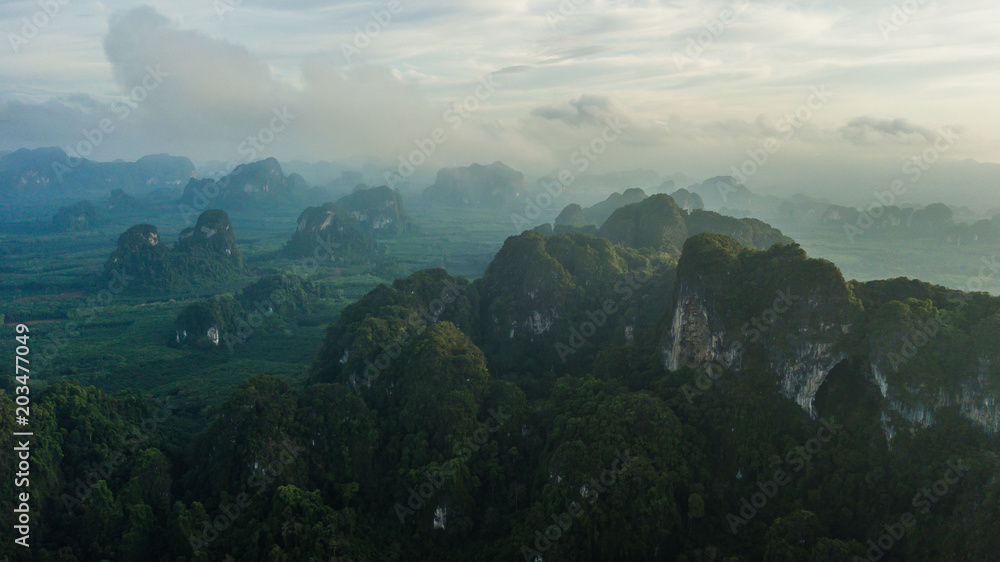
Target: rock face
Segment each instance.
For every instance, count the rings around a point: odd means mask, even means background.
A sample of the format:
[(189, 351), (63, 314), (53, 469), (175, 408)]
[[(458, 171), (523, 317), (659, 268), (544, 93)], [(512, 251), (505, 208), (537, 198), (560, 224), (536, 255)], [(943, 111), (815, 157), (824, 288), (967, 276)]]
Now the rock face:
[[(656, 268), (662, 271), (668, 269), (654, 259), (635, 250), (614, 245), (605, 240), (584, 234), (557, 234), (549, 237), (529, 230), (519, 236), (509, 237), (478, 283), (482, 314), (482, 348), (499, 363), (526, 354), (544, 361), (561, 362), (583, 346), (583, 340), (594, 334), (580, 333), (580, 327), (592, 317), (599, 318), (603, 314), (601, 341), (625, 341), (625, 327), (636, 314), (641, 299), (635, 296), (643, 286), (631, 274)], [(598, 313), (609, 299), (614, 305), (614, 313)]]
[(387, 186), (373, 187), (360, 185), (353, 193), (337, 200), (336, 205), (348, 213), (356, 219), (363, 230), (369, 235), (376, 238), (385, 237), (395, 237), (412, 234), (419, 231), (417, 226), (406, 213), (401, 195)]
[[(160, 237), (156, 227), (148, 224), (139, 224), (131, 227), (118, 238), (118, 248), (116, 253), (124, 256), (131, 255), (138, 255), (149, 252), (159, 252), (164, 249), (161, 243)], [(115, 258), (114, 253), (111, 260), (116, 263), (120, 261)]]
[(776, 374), (779, 391), (814, 416), (813, 399), (832, 368), (848, 357), (847, 339), (857, 311), (847, 284), (836, 268), (828, 262), (808, 258), (798, 246), (775, 246), (764, 253), (746, 248), (733, 239), (715, 234), (702, 234), (687, 240), (678, 268), (678, 290), (673, 323), (664, 340), (663, 353), (665, 366), (673, 371), (682, 368), (701, 369), (714, 361), (739, 374), (749, 358)]
[(144, 157), (135, 162), (95, 162), (84, 158), (72, 159), (60, 148), (51, 147), (31, 150), (21, 149), (0, 157), (0, 194), (7, 198), (42, 200), (54, 198), (78, 198), (82, 196), (106, 197), (111, 190), (118, 189), (141, 190), (181, 186), (194, 175), (195, 167), (189, 159), (162, 154)]
[[(904, 279), (863, 283), (846, 281), (832, 262), (809, 258), (797, 244), (777, 244), (760, 251), (723, 234), (701, 233), (686, 240), (675, 268), (668, 253), (622, 247), (600, 238), (578, 233), (546, 235), (530, 231), (508, 238), (480, 280), (470, 284), (450, 277), (443, 271), (422, 272), (377, 289), (343, 311), (340, 322), (329, 332), (313, 369), (318, 381), (347, 375), (363, 382), (379, 360), (388, 365), (395, 347), (379, 347), (379, 342), (410, 341), (416, 317), (427, 323), (449, 320), (484, 353), (491, 367), (505, 373), (528, 368), (540, 379), (590, 365), (617, 346), (633, 346), (659, 352), (664, 370), (693, 374), (730, 371), (756, 392), (777, 392), (800, 406), (810, 416), (817, 417), (857, 407), (883, 428), (887, 438), (937, 422), (943, 410), (963, 416), (992, 434), (1000, 431), (1000, 299), (983, 294), (966, 294)], [(433, 306), (446, 289), (461, 296)]]
[(327, 203), (318, 207), (310, 207), (303, 211), (298, 219), (295, 233), (281, 251), (282, 255), (289, 258), (310, 258), (321, 256), (326, 260), (343, 264), (378, 263), (384, 256), (384, 249), (367, 234), (355, 216), (333, 203)]
[(316, 296), (316, 289), (311, 283), (296, 276), (274, 274), (260, 279), (245, 286), (235, 298), (230, 295), (219, 295), (187, 306), (176, 318), (170, 344), (176, 346), (191, 346), (204, 348), (227, 347), (242, 344), (256, 332), (272, 330), (287, 320), (299, 314), (309, 312), (312, 298)]
[(161, 239), (156, 227), (148, 224), (135, 225), (119, 237), (118, 246), (106, 262), (102, 276), (102, 283), (123, 285), (123, 291), (132, 294), (147, 294), (169, 291), (187, 290), (202, 285), (244, 275), (246, 271), (244, 260), (236, 244), (233, 229), (227, 214), (220, 210), (208, 210), (200, 215), (195, 226), (182, 231), (178, 242), (174, 248), (167, 248)]
[(255, 209), (280, 205), (297, 205), (305, 200), (308, 186), (304, 179), (298, 174), (285, 175), (276, 159), (269, 158), (264, 160), (237, 166), (229, 175), (218, 180), (206, 179), (191, 179), (185, 188), (181, 203), (197, 209), (209, 206), (222, 209), (235, 210)]
[(242, 258), (236, 244), (235, 235), (228, 215), (224, 210), (212, 209), (206, 211), (200, 215), (194, 227), (189, 227), (181, 231), (177, 247), (177, 251), (191, 255), (198, 255), (213, 256), (217, 258), (224, 256), (230, 260), (242, 265)]
[(218, 295), (206, 301), (195, 302), (189, 305), (180, 313), (175, 321), (175, 329), (172, 344), (178, 346), (189, 345), (202, 348), (210, 348), (219, 346), (220, 342), (232, 337), (237, 331), (243, 312), (239, 303), (230, 295)]
[(486, 166), (476, 164), (463, 168), (447, 168), (439, 170), (434, 184), (426, 188), (423, 194), (426, 201), (433, 203), (448, 206), (503, 208), (510, 208), (524, 195), (525, 185), (523, 173), (513, 169), (498, 161)]
[[(675, 309), (672, 325), (673, 329), (669, 338), (669, 349), (665, 354), (665, 366), (670, 370), (675, 371), (681, 368), (695, 368), (724, 356), (723, 339), (724, 330), (719, 326), (711, 327), (709, 315), (703, 298), (689, 286), (682, 286)], [(733, 366), (726, 362), (727, 367)]]
[(881, 400), (881, 420), (888, 441), (901, 430), (933, 425), (939, 410), (950, 408), (992, 434), (1000, 431), (1000, 299), (983, 294), (966, 294), (906, 279), (848, 284), (830, 262), (808, 258), (797, 245), (777, 245), (763, 252), (746, 248), (729, 237), (704, 233), (687, 240), (678, 266), (677, 290), (672, 323), (663, 338), (662, 353), (666, 369), (707, 369), (710, 362), (741, 375), (749, 365), (759, 366), (774, 374), (777, 391), (793, 400), (812, 416), (822, 415), (814, 401), (832, 370), (848, 365), (857, 375), (856, 396), (876, 388)]
[(147, 287), (172, 285), (176, 274), (171, 262), (171, 252), (162, 242), (156, 226), (147, 224), (139, 224), (131, 227), (119, 237), (117, 247), (105, 264), (103, 277), (109, 284), (117, 279), (127, 279), (129, 287), (142, 286)]
[(993, 434), (1000, 430), (1000, 301), (984, 294), (965, 294), (909, 280), (892, 280), (867, 283), (863, 286), (866, 308), (872, 310), (867, 324), (865, 364), (871, 381), (876, 385), (886, 404), (884, 419), (887, 436), (897, 432), (899, 427), (919, 427), (933, 424), (940, 409), (952, 408)]
[(53, 224), (56, 229), (64, 232), (86, 230), (94, 226), (98, 223), (99, 217), (97, 210), (89, 201), (82, 201), (68, 207), (61, 207), (53, 217)]

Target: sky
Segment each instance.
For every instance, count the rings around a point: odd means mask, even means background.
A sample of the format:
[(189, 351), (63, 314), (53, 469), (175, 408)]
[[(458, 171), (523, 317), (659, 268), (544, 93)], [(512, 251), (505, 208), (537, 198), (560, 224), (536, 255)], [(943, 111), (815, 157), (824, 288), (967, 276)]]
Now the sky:
[(914, 201), (940, 199), (954, 170), (964, 170), (958, 191), (975, 204), (988, 204), (1000, 185), (1000, 111), (995, 110), (1000, 84), (1000, 5), (992, 1), (651, 1), (564, 0), (560, 1), (478, 0), (323, 2), (316, 0), (180, 0), (140, 2), (75, 0), (16, 0), (0, 2), (0, 151), (44, 146), (79, 147), (95, 160), (134, 159), (149, 153), (169, 153), (203, 161), (239, 162), (267, 157), (375, 165), (406, 172), (404, 161), (415, 163), (416, 178), (432, 176), (439, 167), (501, 161), (532, 176), (574, 171), (601, 172), (640, 168), (701, 178), (742, 172), (747, 185), (768, 193), (804, 192), (838, 201), (862, 201), (897, 178), (910, 181), (917, 164), (925, 187), (909, 191)]

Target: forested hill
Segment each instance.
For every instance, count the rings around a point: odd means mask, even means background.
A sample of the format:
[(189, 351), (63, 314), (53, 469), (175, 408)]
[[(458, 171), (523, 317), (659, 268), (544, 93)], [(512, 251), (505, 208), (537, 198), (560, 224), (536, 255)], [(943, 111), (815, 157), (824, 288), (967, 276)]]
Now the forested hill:
[[(847, 282), (832, 263), (811, 258), (794, 243), (757, 250), (724, 235), (705, 233), (682, 239), (661, 228), (658, 240), (680, 251), (642, 243), (632, 249), (592, 235), (526, 233), (508, 238), (482, 278), (471, 282), (436, 268), (372, 289), (331, 324), (303, 388), (266, 376), (251, 377), (230, 397), (211, 426), (195, 435), (160, 433), (142, 440), (105, 474), (91, 475), (87, 467), (108, 463), (121, 436), (171, 406), (151, 404), (135, 394), (113, 395), (71, 384), (54, 385), (36, 400), (35, 419), (53, 428), (38, 434), (32, 488), (45, 499), (34, 551), (44, 560), (647, 560), (710, 561), (995, 560), (1000, 547), (1000, 460), (996, 455), (1000, 356), (1000, 298), (954, 291), (905, 279), (867, 283)], [(0, 396), (4, 429), (10, 431), (14, 402), (8, 392)]]
[[(795, 242), (779, 230), (760, 220), (751, 218), (737, 218), (699, 209), (687, 210), (679, 205), (673, 196), (658, 194), (648, 197), (639, 189), (625, 191), (624, 195), (614, 194), (602, 203), (585, 210), (575, 204), (567, 205), (556, 219), (554, 229), (544, 225), (535, 229), (544, 232), (553, 231), (557, 233), (578, 232), (598, 235), (619, 244), (635, 248), (655, 249), (677, 255), (687, 238), (705, 232), (723, 234), (735, 239), (742, 244), (759, 249), (766, 249), (775, 244), (790, 244)], [(599, 209), (600, 214), (594, 215), (594, 209)], [(629, 204), (628, 199), (638, 199)]]
[(84, 197), (106, 197), (115, 189), (146, 192), (159, 188), (181, 187), (194, 176), (195, 167), (187, 157), (175, 157), (163, 154), (145, 156), (134, 162), (99, 162), (86, 159), (75, 153), (69, 154), (61, 148), (50, 147), (30, 150), (22, 148), (11, 153), (0, 155), (0, 192), (7, 203), (12, 201), (24, 204), (34, 204), (56, 200), (78, 200)]
[(200, 214), (195, 224), (182, 230), (175, 245), (170, 248), (161, 238), (157, 228), (149, 224), (135, 225), (119, 236), (116, 250), (109, 256), (100, 275), (102, 286), (112, 287), (116, 292), (147, 295), (188, 288), (225, 279), (239, 278), (247, 273), (244, 259), (236, 243), (236, 238), (228, 213), (217, 209), (210, 209)]

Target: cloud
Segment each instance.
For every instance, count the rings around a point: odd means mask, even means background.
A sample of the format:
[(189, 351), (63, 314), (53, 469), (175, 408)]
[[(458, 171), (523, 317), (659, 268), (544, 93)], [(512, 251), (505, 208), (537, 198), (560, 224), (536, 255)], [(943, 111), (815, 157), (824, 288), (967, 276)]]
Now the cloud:
[(553, 54), (538, 64), (554, 64), (562, 62), (586, 58), (608, 52), (614, 49), (610, 46), (606, 45), (590, 45), (588, 46), (576, 47), (557, 52)]
[[(120, 93), (101, 103), (86, 96), (55, 98), (44, 103), (8, 102), (0, 113), (0, 124), (21, 143), (71, 144), (81, 136), (79, 131), (96, 127), (101, 118), (112, 118), (118, 126), (96, 156), (106, 156), (123, 149), (136, 158), (140, 153), (168, 151), (199, 157), (239, 158), (238, 145), (267, 127), (275, 110), (286, 110), (297, 117), (269, 149), (288, 155), (317, 159), (382, 154), (405, 149), (416, 137), (426, 136), (440, 118), (440, 110), (421, 96), (414, 85), (405, 82), (392, 69), (362, 65), (344, 68), (332, 57), (309, 57), (300, 64), (301, 83), (293, 85), (276, 78), (266, 63), (246, 48), (197, 31), (182, 29), (178, 23), (145, 6), (112, 16), (103, 45)], [(131, 107), (120, 124), (112, 108)], [(150, 72), (162, 77), (159, 81), (149, 81)]]
[(531, 115), (545, 119), (561, 121), (571, 126), (578, 127), (582, 124), (598, 124), (615, 114), (616, 104), (608, 97), (590, 94), (584, 94), (577, 98), (560, 105), (539, 107), (531, 111)]
[[(259, 155), (290, 159), (354, 161), (390, 164), (440, 127), (449, 140), (437, 148), (423, 169), (501, 160), (530, 174), (566, 166), (567, 155), (598, 133), (607, 117), (620, 116), (631, 124), (627, 133), (594, 167), (609, 170), (639, 167), (703, 176), (723, 174), (765, 138), (779, 135), (774, 123), (806, 102), (811, 87), (825, 84), (837, 95), (783, 147), (754, 181), (794, 187), (792, 178), (807, 178), (819, 155), (830, 160), (863, 176), (878, 161), (890, 167), (934, 138), (940, 125), (966, 123), (970, 130), (947, 157), (1000, 161), (1000, 114), (987, 111), (997, 89), (1000, 51), (990, 27), (1000, 9), (986, 0), (926, 5), (887, 40), (877, 26), (892, 10), (857, 1), (832, 5), (803, 0), (752, 2), (721, 29), (713, 22), (736, 1), (586, 1), (554, 27), (546, 17), (560, 2), (441, 0), (404, 7), (349, 65), (340, 52), (371, 20), (379, 4), (300, 1), (281, 4), (246, 0), (221, 19), (206, 0), (150, 0), (144, 8), (123, 0), (83, 0), (71, 3), (18, 57), (0, 51), (0, 150), (74, 143), (106, 117), (118, 126), (94, 155), (97, 159), (136, 158), (146, 153), (169, 152), (199, 160), (239, 158), (238, 145), (267, 126), (275, 108), (286, 108), (298, 117)], [(474, 95), (480, 78), (493, 72), (498, 89), (454, 129), (444, 118), (446, 110)], [(144, 81), (150, 68), (160, 68), (166, 75), (121, 121), (111, 109)], [(0, 30), (8, 34), (38, 7), (25, 0), (0, 7)], [(678, 69), (672, 55), (713, 29), (719, 30), (692, 63)]]
[(281, 85), (274, 80), (266, 64), (242, 47), (212, 38), (202, 33), (180, 29), (178, 24), (149, 7), (141, 7), (112, 17), (104, 43), (105, 52), (119, 87), (124, 93), (141, 84), (150, 69), (160, 67), (168, 74), (162, 86), (144, 105), (151, 111), (176, 121), (201, 120), (208, 128), (224, 125), (230, 120), (266, 110), (277, 103), (281, 96)]
[(873, 117), (864, 116), (854, 118), (840, 130), (842, 137), (856, 144), (871, 144), (888, 141), (909, 144), (932, 142), (939, 134), (930, 128), (917, 125), (905, 119), (878, 119)]
[(534, 67), (527, 65), (514, 65), (510, 66), (504, 67), (494, 73), (495, 74), (519, 73), (526, 72), (532, 69)]

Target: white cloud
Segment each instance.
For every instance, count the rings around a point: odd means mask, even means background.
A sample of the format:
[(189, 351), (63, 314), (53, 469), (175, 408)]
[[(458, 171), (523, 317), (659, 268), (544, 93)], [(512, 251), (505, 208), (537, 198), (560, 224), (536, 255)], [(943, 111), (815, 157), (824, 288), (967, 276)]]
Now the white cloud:
[[(1000, 47), (994, 39), (1000, 8), (985, 0), (928, 4), (886, 38), (879, 31), (879, 21), (891, 17), (891, 7), (858, 1), (834, 4), (787, 0), (751, 2), (720, 29), (715, 21), (736, 1), (680, 2), (582, 0), (575, 11), (552, 27), (546, 13), (559, 10), (560, 2), (444, 0), (431, 4), (402, 1), (403, 8), (348, 65), (340, 51), (386, 2), (246, 1), (220, 18), (208, 0), (155, 0), (138, 9), (123, 0), (73, 2), (18, 55), (6, 50), (8, 35), (38, 8), (33, 2), (17, 1), (0, 8), (0, 149), (69, 143), (108, 112), (108, 105), (142, 81), (147, 67), (160, 65), (169, 75), (94, 156), (107, 159), (167, 151), (200, 159), (234, 159), (238, 143), (266, 125), (273, 108), (286, 106), (300, 118), (267, 149), (280, 158), (394, 160), (441, 126), (450, 136), (431, 158), (427, 168), (501, 160), (534, 174), (562, 166), (567, 151), (587, 140), (603, 117), (620, 113), (636, 126), (599, 164), (607, 169), (637, 167), (701, 175), (723, 173), (748, 147), (774, 133), (774, 122), (806, 101), (810, 86), (824, 84), (837, 95), (773, 162), (775, 177), (802, 177), (795, 156), (824, 155), (862, 171), (876, 161), (894, 166), (905, 150), (921, 146), (942, 125), (964, 126), (963, 143), (948, 157), (1000, 161), (1000, 114), (990, 111), (999, 84)], [(456, 131), (449, 128), (442, 114), (453, 103), (474, 94), (479, 78), (493, 71), (499, 87)], [(707, 32), (712, 36), (692, 62), (678, 70), (673, 55)]]

